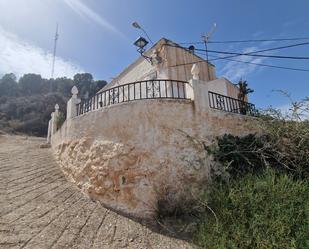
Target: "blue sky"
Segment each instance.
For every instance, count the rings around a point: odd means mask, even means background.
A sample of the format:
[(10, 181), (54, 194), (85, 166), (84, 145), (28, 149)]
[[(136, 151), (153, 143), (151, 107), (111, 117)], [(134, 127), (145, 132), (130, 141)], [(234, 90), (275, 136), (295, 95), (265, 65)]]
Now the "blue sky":
[[(45, 77), (50, 77), (51, 57), (55, 27), (59, 23), (59, 39), (55, 75), (72, 77), (76, 72), (91, 72), (96, 79), (110, 80), (139, 56), (132, 44), (141, 33), (130, 25), (133, 21), (137, 21), (146, 29), (153, 41), (158, 41), (162, 36), (179, 43), (201, 41), (201, 34), (209, 30), (214, 22), (218, 25), (212, 39), (217, 41), (230, 40), (309, 37), (309, 0), (290, 1), (272, 0), (247, 1), (243, 0), (218, 0), (214, 1), (202, 0), (145, 1), (137, 0), (0, 0), (0, 75), (6, 73), (13, 72), (19, 76), (28, 72), (39, 73)], [(283, 108), (289, 101), (272, 90), (279, 89), (289, 92), (295, 100), (302, 98), (309, 95), (309, 72), (300, 72), (268, 68), (222, 60), (214, 62), (217, 70), (217, 76), (225, 76), (236, 83), (241, 78), (248, 81), (251, 88), (255, 90), (249, 99), (260, 107), (265, 107), (271, 105)], [(291, 41), (289, 42), (268, 42), (233, 44), (209, 44), (209, 49), (229, 51), (250, 51), (298, 43), (303, 41)], [(237, 59), (282, 66), (309, 69), (309, 60), (300, 61), (241, 57)], [(309, 45), (273, 52), (274, 55), (309, 56)]]

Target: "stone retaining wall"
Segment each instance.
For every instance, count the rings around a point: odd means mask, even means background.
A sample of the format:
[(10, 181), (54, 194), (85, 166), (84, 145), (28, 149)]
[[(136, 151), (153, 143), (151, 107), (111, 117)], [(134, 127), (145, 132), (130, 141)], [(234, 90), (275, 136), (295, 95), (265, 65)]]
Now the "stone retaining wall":
[(207, 183), (211, 161), (205, 150), (202, 141), (209, 145), (216, 136), (228, 133), (238, 135), (245, 135), (258, 129), (254, 125), (254, 118), (202, 108), (195, 97), (195, 101), (185, 100), (169, 100), (165, 99), (139, 100), (110, 106), (67, 120), (61, 128), (52, 137), (52, 145), (58, 162), (68, 178), (75, 183), (92, 198), (99, 200), (106, 206), (132, 216), (143, 218), (151, 218), (155, 216), (158, 201), (167, 197), (175, 203), (181, 199), (188, 189), (193, 192), (198, 191)]

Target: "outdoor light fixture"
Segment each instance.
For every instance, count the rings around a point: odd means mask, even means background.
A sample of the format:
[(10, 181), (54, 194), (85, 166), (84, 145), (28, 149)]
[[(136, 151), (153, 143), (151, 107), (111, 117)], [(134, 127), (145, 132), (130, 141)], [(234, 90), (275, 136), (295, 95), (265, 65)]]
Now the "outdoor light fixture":
[(141, 29), (141, 27), (137, 22), (133, 22), (132, 25), (134, 28)]
[(143, 37), (138, 37), (136, 41), (134, 43), (135, 46), (139, 48), (138, 49), (137, 51), (141, 54), (144, 52), (145, 52), (145, 47), (148, 43), (148, 41)]
[[(143, 57), (149, 62), (152, 64), (153, 64), (152, 58), (144, 55), (146, 45), (149, 43), (145, 38), (140, 36), (134, 43), (134, 45), (138, 48), (137, 50), (141, 55)], [(144, 30), (136, 21), (132, 23), (132, 26), (137, 29), (140, 29), (146, 36), (149, 41), (153, 44), (154, 44), (150, 38), (145, 30)]]
[(143, 37), (139, 37), (134, 43), (134, 45), (138, 48), (137, 50), (140, 54), (143, 57), (149, 62), (152, 64), (152, 58), (144, 55), (143, 53), (145, 52), (145, 47), (148, 43), (148, 41)]
[(136, 22), (136, 21), (132, 23), (132, 26), (137, 29), (140, 29), (146, 36), (151, 43), (154, 44), (150, 38), (147, 32)]

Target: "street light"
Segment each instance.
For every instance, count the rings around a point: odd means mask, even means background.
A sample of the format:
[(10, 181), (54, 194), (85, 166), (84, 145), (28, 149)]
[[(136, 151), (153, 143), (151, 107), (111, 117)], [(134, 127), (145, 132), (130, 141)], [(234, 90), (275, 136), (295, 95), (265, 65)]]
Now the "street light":
[(143, 57), (149, 62), (152, 64), (152, 58), (144, 55), (143, 53), (145, 52), (145, 47), (148, 43), (148, 41), (143, 37), (138, 37), (136, 41), (135, 40), (134, 45), (138, 48), (137, 50), (140, 54)]
[(148, 41), (143, 37), (138, 37), (136, 41), (134, 43), (135, 46), (139, 48), (138, 49), (137, 51), (142, 54), (144, 51), (145, 53), (145, 47), (148, 43)]
[(134, 28), (142, 30), (144, 34), (145, 34), (147, 38), (151, 43), (152, 44), (154, 44), (150, 38), (145, 30), (144, 30), (136, 21), (132, 23), (132, 25)]
[(136, 22), (134, 22), (133, 21), (132, 26), (138, 29), (141, 29), (140, 25)]

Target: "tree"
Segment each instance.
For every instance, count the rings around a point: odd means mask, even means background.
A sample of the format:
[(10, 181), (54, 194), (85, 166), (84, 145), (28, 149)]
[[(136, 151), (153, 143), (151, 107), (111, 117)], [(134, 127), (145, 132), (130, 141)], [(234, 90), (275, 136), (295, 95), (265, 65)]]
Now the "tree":
[(0, 96), (8, 96), (12, 97), (13, 96), (17, 96), (18, 92), (18, 85), (16, 81), (16, 76), (12, 73), (8, 73), (10, 74), (5, 74), (0, 81)]
[(39, 136), (43, 136), (46, 134), (51, 112), (53, 112), (56, 103), (60, 106), (60, 110), (65, 113), (67, 102), (71, 96), (71, 90), (74, 84), (79, 88), (82, 97), (88, 94), (91, 96), (107, 84), (105, 80), (100, 80), (94, 81), (92, 75), (88, 73), (74, 75), (74, 80), (66, 77), (51, 79), (45, 79), (37, 74), (26, 74), (20, 78), (19, 83), (17, 83), (15, 74), (7, 74), (0, 78), (0, 129), (9, 132), (20, 132)]
[(95, 86), (94, 88), (94, 92), (96, 93), (100, 90), (106, 85), (107, 85), (107, 82), (104, 80), (98, 80), (94, 82)]
[(42, 93), (43, 84), (41, 75), (35, 74), (24, 74), (19, 80), (19, 85), (20, 93), (23, 95), (30, 95), (35, 94)]
[(251, 93), (255, 91), (249, 88), (248, 89), (248, 85), (247, 81), (240, 80), (238, 83), (239, 90), (238, 97), (239, 101), (240, 99), (240, 113), (242, 114), (246, 114), (248, 110), (248, 106), (246, 102), (247, 102), (247, 96), (250, 92)]
[(79, 73), (75, 75), (74, 76), (73, 80), (75, 87), (76, 85), (79, 90), (79, 93), (82, 98), (88, 98), (92, 91), (91, 87), (93, 82), (93, 76), (89, 73)]
[(71, 97), (71, 90), (74, 84), (72, 79), (66, 78), (67, 77), (62, 77), (60, 78), (56, 78), (54, 81), (55, 87), (55, 91), (53, 92), (57, 92), (65, 96)]
[(247, 96), (250, 92), (251, 93), (255, 91), (253, 90), (249, 88), (248, 89), (248, 85), (247, 81), (240, 80), (238, 83), (239, 91), (238, 95), (238, 99), (244, 102), (245, 101), (246, 101)]

